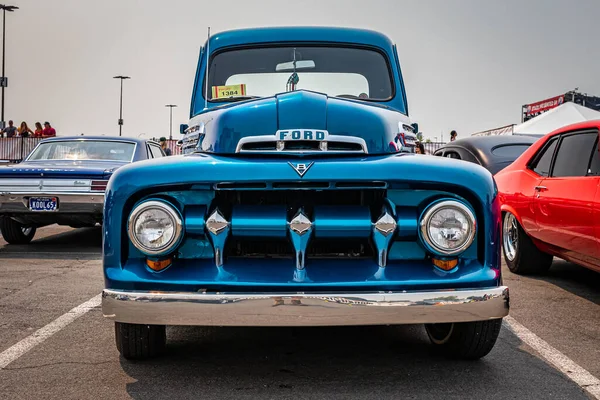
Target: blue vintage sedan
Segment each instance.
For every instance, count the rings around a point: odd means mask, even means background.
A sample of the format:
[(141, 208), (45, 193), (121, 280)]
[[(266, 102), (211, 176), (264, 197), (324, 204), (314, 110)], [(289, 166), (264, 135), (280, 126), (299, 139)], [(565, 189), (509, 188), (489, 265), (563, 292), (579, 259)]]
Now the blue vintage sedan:
[(447, 355), (469, 359), (481, 358), (492, 349), (509, 306), (508, 289), (502, 284), (500, 265), (500, 208), (492, 175), (480, 166), (443, 158), (422, 156), (403, 152), (397, 141), (411, 124), (396, 47), (383, 34), (359, 29), (296, 27), (237, 30), (215, 34), (202, 48), (192, 95), (190, 124), (183, 130), (196, 138), (194, 153), (128, 165), (115, 172), (106, 191), (103, 260), (105, 283), (102, 306), (105, 317), (115, 321), (117, 348), (125, 358), (143, 358), (159, 354), (166, 348), (166, 325), (231, 326), (305, 326), (425, 324), (432, 343)]
[(135, 161), (163, 157), (164, 153), (158, 143), (144, 139), (82, 136), (58, 137), (41, 141), (22, 163), (0, 168), (0, 230), (4, 239), (10, 244), (25, 244), (32, 240), (38, 227), (56, 223), (76, 227), (92, 226), (102, 222), (104, 198), (104, 193), (109, 179), (116, 169)]

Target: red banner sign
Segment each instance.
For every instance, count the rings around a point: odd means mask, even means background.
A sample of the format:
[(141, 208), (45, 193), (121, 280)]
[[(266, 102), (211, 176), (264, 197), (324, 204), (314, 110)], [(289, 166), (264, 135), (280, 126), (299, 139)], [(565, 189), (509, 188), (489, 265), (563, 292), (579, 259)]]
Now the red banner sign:
[(538, 102), (530, 104), (526, 106), (526, 115), (530, 115), (535, 114), (549, 110), (563, 104), (564, 102), (564, 95), (560, 95), (555, 97)]

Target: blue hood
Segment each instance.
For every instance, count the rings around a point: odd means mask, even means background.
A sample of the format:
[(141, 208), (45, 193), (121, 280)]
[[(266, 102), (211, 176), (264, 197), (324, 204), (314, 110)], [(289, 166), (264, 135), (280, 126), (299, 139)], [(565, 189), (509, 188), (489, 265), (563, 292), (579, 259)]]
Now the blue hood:
[(395, 141), (399, 130), (399, 123), (406, 123), (409, 119), (403, 114), (379, 103), (329, 97), (324, 94), (301, 90), (269, 97), (230, 104), (210, 109), (194, 118), (193, 123), (204, 123), (206, 131), (199, 144), (201, 151), (222, 154), (231, 154), (236, 152), (236, 148), (240, 139), (251, 136), (274, 135), (278, 130), (295, 129), (304, 129), (327, 130), (330, 135), (348, 136), (361, 138), (365, 140), (369, 154), (385, 154), (397, 151), (389, 144)]

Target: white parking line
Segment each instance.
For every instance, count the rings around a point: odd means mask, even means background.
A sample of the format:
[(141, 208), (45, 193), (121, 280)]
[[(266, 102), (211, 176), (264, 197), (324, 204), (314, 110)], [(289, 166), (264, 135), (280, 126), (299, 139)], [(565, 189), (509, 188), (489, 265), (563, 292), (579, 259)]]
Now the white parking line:
[(100, 305), (101, 301), (101, 294), (98, 295), (72, 309), (27, 337), (1, 353), (0, 354), (0, 371), (8, 365), (65, 327), (90, 310)]
[(583, 368), (522, 325), (510, 316), (504, 317), (504, 325), (525, 343), (531, 347), (543, 357), (547, 361), (560, 371), (579, 386), (585, 390), (595, 398), (600, 400), (600, 380)]

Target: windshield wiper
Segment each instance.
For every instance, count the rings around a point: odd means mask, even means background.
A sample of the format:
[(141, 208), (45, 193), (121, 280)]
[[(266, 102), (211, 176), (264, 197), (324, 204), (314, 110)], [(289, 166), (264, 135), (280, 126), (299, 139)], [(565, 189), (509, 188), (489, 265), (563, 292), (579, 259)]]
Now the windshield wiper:
[(209, 101), (214, 102), (231, 102), (245, 100), (256, 99), (261, 97), (259, 96), (237, 96), (233, 97), (225, 97), (212, 99)]

